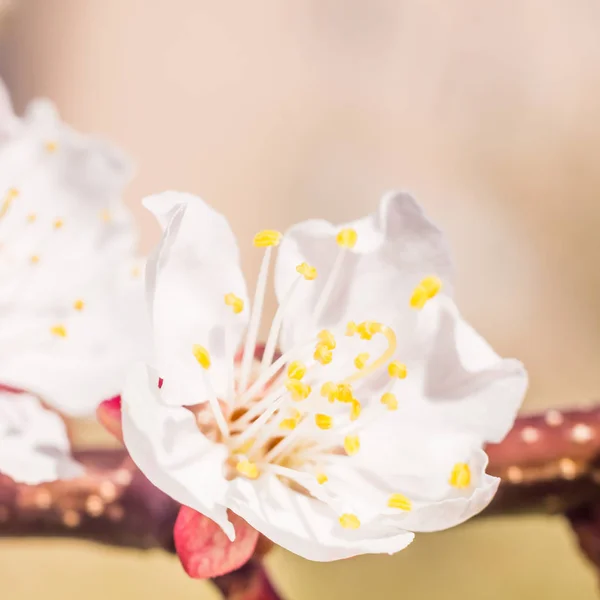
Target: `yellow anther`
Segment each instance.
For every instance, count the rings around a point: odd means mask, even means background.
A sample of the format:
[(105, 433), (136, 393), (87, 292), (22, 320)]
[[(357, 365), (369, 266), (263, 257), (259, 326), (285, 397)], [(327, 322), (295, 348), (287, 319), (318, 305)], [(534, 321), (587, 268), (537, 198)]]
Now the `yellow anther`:
[(303, 276), (305, 280), (310, 280), (308, 281), (314, 280), (317, 276), (317, 272), (316, 268), (312, 266), (305, 262), (304, 262), (296, 267), (296, 271)]
[(332, 428), (333, 424), (333, 419), (331, 416), (324, 414), (315, 414), (315, 422), (318, 427), (323, 430), (328, 430)]
[(450, 477), (449, 481), (450, 485), (459, 489), (464, 489), (469, 487), (471, 483), (471, 471), (469, 465), (465, 463), (456, 463), (453, 468)]
[(73, 306), (74, 309), (79, 311), (83, 310), (83, 309), (85, 305), (83, 300), (79, 299), (78, 299), (74, 301)]
[(39, 263), (40, 259), (39, 255), (32, 255), (30, 258), (30, 262), (33, 264), (35, 264)]
[(346, 529), (358, 529), (360, 526), (360, 521), (356, 515), (348, 513), (344, 513), (339, 518), (339, 522), (342, 527)]
[(233, 450), (233, 454), (246, 454), (250, 451), (254, 444), (256, 440), (256, 438), (250, 438), (238, 447)]
[(344, 448), (347, 454), (351, 456), (356, 454), (360, 448), (360, 441), (358, 435), (347, 435), (344, 440)]
[(298, 410), (294, 408), (292, 409), (291, 410), (291, 418), (292, 418), (298, 422), (300, 421), (302, 417), (302, 413)]
[(105, 209), (101, 211), (100, 216), (101, 220), (106, 223), (110, 222), (112, 220), (112, 216), (109, 210)]
[(342, 383), (343, 384), (338, 384), (336, 397), (340, 402), (345, 403), (349, 403), (353, 402), (354, 398), (351, 385)]
[(355, 357), (354, 361), (354, 365), (355, 365), (357, 369), (363, 369), (369, 360), (370, 354), (365, 352), (366, 353), (361, 353)]
[(357, 331), (357, 325), (354, 321), (350, 321), (347, 323), (345, 335), (350, 337), (354, 335)]
[(280, 428), (286, 430), (294, 430), (298, 424), (296, 420), (292, 418), (286, 418), (281, 421), (279, 425)]
[(61, 219), (59, 218), (54, 221), (53, 226), (55, 229), (59, 229), (64, 226), (64, 221)]
[(253, 243), (254, 247), (270, 247), (279, 245), (282, 235), (279, 231), (273, 230), (264, 230), (259, 232), (254, 236)]
[(36, 221), (37, 217), (36, 213), (30, 213), (26, 218), (28, 223), (33, 223)]
[(322, 385), (320, 392), (321, 396), (326, 397), (330, 403), (334, 402), (337, 396), (338, 387), (335, 383), (331, 382), (327, 382)]
[(370, 331), (370, 327), (372, 322), (366, 321), (357, 325), (357, 331), (361, 338), (365, 340), (370, 340), (374, 334)]
[(350, 420), (353, 421), (359, 418), (361, 411), (362, 408), (360, 403), (358, 400), (354, 399), (351, 405)]
[(392, 361), (388, 366), (388, 373), (390, 377), (396, 378), (403, 379), (407, 377), (407, 368), (405, 364), (398, 361)]
[(141, 270), (139, 266), (133, 266), (131, 270), (131, 276), (134, 278), (138, 278), (141, 274)]
[(239, 297), (233, 293), (227, 293), (224, 297), (224, 301), (227, 306), (230, 306), (235, 314), (238, 314), (242, 312), (244, 307), (244, 301)]
[(50, 333), (55, 336), (65, 338), (67, 335), (67, 331), (64, 325), (60, 324), (59, 324), (52, 326), (50, 329)]
[(317, 344), (314, 354), (314, 359), (321, 363), (323, 365), (329, 364), (332, 360), (332, 354), (331, 350), (327, 345), (323, 344)]
[(381, 403), (387, 406), (388, 410), (392, 411), (397, 410), (398, 406), (398, 402), (396, 396), (392, 393), (387, 392), (382, 395), (381, 399)]
[(240, 460), (237, 465), (236, 468), (239, 473), (249, 479), (257, 479), (260, 474), (260, 470), (256, 464), (247, 460)]
[(336, 239), (337, 244), (342, 248), (348, 249), (352, 249), (355, 245), (357, 240), (357, 232), (353, 229), (347, 228), (343, 229), (337, 234)]
[(322, 485), (326, 483), (328, 480), (328, 478), (326, 474), (322, 473), (318, 473), (316, 476), (317, 482)]
[(287, 389), (290, 393), (294, 401), (301, 401), (306, 399), (310, 395), (311, 391), (311, 387), (308, 385), (296, 379), (288, 379), (285, 385)]
[(422, 309), (428, 300), (436, 296), (442, 287), (442, 282), (437, 276), (428, 276), (421, 281), (415, 288), (410, 300), (410, 307), (417, 309)]
[(367, 333), (371, 332), (380, 333), (386, 337), (389, 346), (385, 350), (377, 359), (373, 361), (367, 366), (345, 379), (343, 383), (349, 383), (363, 378), (375, 372), (381, 367), (387, 363), (390, 358), (394, 355), (397, 347), (397, 343), (396, 336), (392, 329), (379, 323), (370, 322), (366, 329)]
[(336, 343), (335, 338), (331, 331), (327, 330), (321, 330), (317, 335), (319, 342), (327, 347), (332, 350), (336, 348)]
[(405, 496), (396, 492), (395, 494), (392, 494), (388, 500), (388, 507), (398, 509), (405, 511), (410, 511), (412, 508), (412, 504), (410, 500)]
[(18, 189), (13, 187), (8, 189), (6, 195), (6, 199), (14, 199), (18, 197), (20, 193)]
[(290, 363), (288, 369), (287, 373), (289, 378), (292, 379), (301, 380), (306, 373), (306, 365), (302, 362), (297, 360)]
[(58, 148), (58, 143), (55, 141), (48, 141), (44, 144), (45, 150), (49, 153), (55, 153)]
[(204, 347), (195, 343), (192, 348), (192, 352), (196, 360), (204, 369), (208, 369), (211, 365), (211, 360), (209, 351)]

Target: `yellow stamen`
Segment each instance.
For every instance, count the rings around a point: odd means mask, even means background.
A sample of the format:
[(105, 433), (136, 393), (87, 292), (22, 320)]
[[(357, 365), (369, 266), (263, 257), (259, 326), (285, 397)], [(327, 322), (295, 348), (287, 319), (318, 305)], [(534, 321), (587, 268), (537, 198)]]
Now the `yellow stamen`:
[(67, 331), (64, 325), (60, 324), (59, 324), (52, 326), (50, 329), (51, 334), (56, 335), (54, 336), (65, 338), (67, 335)]
[(292, 379), (301, 380), (306, 373), (306, 365), (302, 362), (297, 360), (290, 363), (287, 373), (289, 378)]
[(33, 264), (35, 264), (39, 263), (40, 259), (39, 255), (32, 255), (30, 258), (30, 262)]
[(361, 413), (361, 408), (362, 408), (360, 403), (358, 400), (354, 399), (351, 405), (350, 420), (353, 421), (359, 418), (359, 417)]
[(357, 240), (357, 232), (353, 229), (348, 228), (340, 230), (336, 237), (336, 243), (342, 248), (348, 249), (352, 249), (355, 245)]
[(360, 447), (360, 441), (358, 435), (347, 435), (344, 440), (344, 448), (346, 452), (349, 456), (355, 455), (359, 451)]
[(328, 330), (323, 330), (318, 333), (318, 338), (321, 344), (332, 350), (336, 348), (336, 343), (334, 335)]
[(323, 365), (329, 364), (332, 360), (332, 353), (329, 347), (324, 344), (317, 344), (314, 354), (314, 359), (321, 363)]
[(208, 369), (211, 365), (211, 360), (209, 351), (204, 347), (195, 343), (192, 348), (192, 352), (194, 356), (197, 361), (204, 369)]
[(136, 266), (134, 266), (131, 270), (131, 275), (133, 278), (137, 278), (141, 275), (141, 271), (140, 267)]
[(236, 468), (239, 473), (249, 479), (256, 479), (260, 476), (260, 471), (256, 464), (252, 462), (245, 460), (240, 460), (237, 465)]
[(233, 293), (227, 293), (224, 297), (224, 301), (227, 306), (230, 306), (235, 314), (238, 314), (242, 312), (244, 307), (244, 301), (239, 297)]
[(354, 335), (357, 331), (357, 325), (354, 321), (350, 321), (347, 323), (345, 335), (350, 337)]
[(251, 438), (247, 440), (241, 445), (233, 450), (233, 454), (247, 454), (253, 446), (256, 440), (255, 438)]
[(15, 188), (9, 188), (6, 193), (2, 204), (0, 207), (0, 219), (4, 217), (8, 211), (14, 199), (18, 197), (19, 191)]
[(351, 385), (342, 383), (343, 384), (338, 384), (336, 397), (340, 402), (345, 403), (349, 403), (353, 402), (354, 398)]
[(405, 511), (410, 511), (412, 508), (412, 503), (406, 496), (396, 493), (391, 495), (388, 501), (388, 507), (398, 509)]
[(339, 522), (342, 527), (346, 529), (358, 529), (360, 526), (360, 521), (356, 515), (348, 513), (345, 513), (339, 517)]
[(79, 299), (77, 299), (73, 304), (73, 307), (75, 310), (82, 311), (85, 305), (83, 300)]
[(59, 229), (64, 225), (64, 221), (61, 219), (59, 218), (54, 221), (53, 226), (55, 229)]
[(396, 396), (392, 393), (387, 392), (383, 394), (381, 398), (381, 403), (387, 406), (388, 410), (392, 411), (397, 410), (398, 406), (398, 402)]
[(289, 379), (285, 385), (287, 389), (290, 393), (294, 401), (301, 401), (306, 399), (310, 395), (311, 391), (311, 387), (308, 385), (298, 380), (294, 379)]
[(388, 366), (388, 373), (390, 377), (395, 378), (403, 379), (407, 377), (407, 369), (406, 365), (398, 361), (392, 361)]
[(425, 306), (426, 302), (436, 296), (442, 287), (442, 282), (437, 276), (428, 276), (421, 281), (415, 288), (410, 300), (410, 306), (418, 310), (422, 309)]
[(465, 463), (456, 463), (453, 468), (451, 474), (449, 481), (450, 485), (459, 489), (464, 489), (469, 487), (471, 483), (471, 471), (469, 465)]
[(303, 276), (305, 280), (310, 280), (308, 281), (314, 280), (317, 276), (317, 272), (316, 268), (312, 266), (305, 262), (304, 262), (296, 267), (296, 271)]
[(323, 473), (320, 473), (316, 475), (317, 482), (322, 485), (326, 483), (328, 480), (328, 479), (327, 475)]
[(338, 387), (335, 383), (331, 382), (327, 382), (322, 385), (320, 392), (321, 396), (327, 397), (329, 402), (332, 403), (334, 402), (337, 396)]
[(315, 422), (318, 427), (323, 430), (327, 430), (332, 428), (333, 424), (333, 419), (331, 416), (324, 414), (315, 414)]
[(58, 148), (58, 143), (55, 141), (47, 141), (44, 146), (46, 151), (49, 153), (55, 153)]
[(297, 421), (295, 419), (291, 418), (286, 418), (281, 421), (279, 425), (280, 429), (290, 430), (290, 431), (295, 429), (297, 425)]
[(270, 247), (279, 245), (282, 235), (279, 231), (273, 230), (264, 230), (259, 232), (254, 236), (253, 243), (254, 247)]
[(355, 357), (354, 361), (354, 365), (355, 365), (357, 369), (363, 369), (369, 360), (370, 354), (365, 352), (366, 353), (361, 353)]
[(100, 216), (101, 220), (106, 223), (110, 222), (112, 218), (110, 211), (107, 209), (103, 209), (105, 210), (101, 211)]
[(36, 221), (37, 217), (36, 213), (29, 213), (31, 214), (27, 215), (27, 221), (28, 223), (32, 223)]
[(386, 338), (388, 342), (388, 347), (378, 358), (369, 365), (350, 376), (345, 379), (343, 383), (349, 383), (363, 378), (378, 370), (382, 366), (394, 355), (397, 345), (396, 336), (392, 329), (379, 323), (372, 323), (369, 327), (369, 331), (383, 334)]

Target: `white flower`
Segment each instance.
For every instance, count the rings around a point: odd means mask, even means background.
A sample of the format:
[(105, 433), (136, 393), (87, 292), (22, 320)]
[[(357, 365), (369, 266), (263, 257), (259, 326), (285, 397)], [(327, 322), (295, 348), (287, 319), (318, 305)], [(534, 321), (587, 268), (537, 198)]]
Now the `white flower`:
[(64, 423), (58, 415), (44, 408), (36, 397), (28, 394), (0, 391), (0, 472), (20, 482), (32, 484), (74, 477), (82, 473), (82, 468), (71, 458), (69, 441)]
[(0, 383), (35, 393), (53, 407), (72, 415), (91, 414), (100, 401), (118, 393), (131, 360), (142, 356), (144, 321), (142, 273), (135, 259), (136, 231), (131, 216), (122, 204), (121, 195), (132, 171), (122, 155), (104, 143), (84, 137), (61, 123), (52, 105), (44, 101), (33, 101), (22, 120), (5, 108), (0, 111), (6, 117), (0, 123)]
[[(265, 231), (256, 235), (254, 245), (266, 248), (251, 312), (234, 237), (224, 218), (194, 196), (169, 192), (144, 201), (165, 228), (162, 240), (147, 267), (147, 283), (156, 352), (156, 369), (141, 365), (130, 375), (123, 394), (123, 433), (130, 454), (152, 482), (175, 499), (215, 520), (231, 538), (234, 532), (225, 512), (229, 508), (274, 542), (308, 559), (327, 561), (364, 553), (394, 553), (411, 543), (415, 532), (438, 530), (459, 524), (485, 508), (495, 493), (499, 481), (485, 473), (484, 441), (499, 441), (510, 428), (527, 386), (527, 376), (520, 362), (501, 359), (460, 316), (451, 298), (450, 262), (442, 233), (425, 217), (413, 198), (401, 193), (384, 196), (377, 214), (340, 227), (319, 220), (293, 226), (281, 240), (274, 278), (279, 307), (271, 327), (261, 365), (251, 372), (271, 256), (281, 237), (277, 231)], [(243, 357), (237, 370), (234, 357), (247, 328)], [(274, 357), (277, 338), (283, 356)]]
[[(124, 157), (108, 145), (75, 132), (60, 121), (54, 107), (46, 101), (33, 101), (22, 119), (13, 114), (8, 97), (0, 81), (0, 386), (14, 387), (42, 399), (46, 406), (73, 416), (91, 415), (99, 402), (120, 392), (126, 372), (134, 360), (141, 360), (147, 332), (141, 266), (135, 258), (136, 234), (133, 221), (120, 197), (132, 171)], [(59, 451), (68, 456), (68, 440), (59, 418), (40, 406), (31, 395), (4, 397), (0, 417), (2, 452), (1, 471), (32, 484), (73, 472), (58, 455)]]

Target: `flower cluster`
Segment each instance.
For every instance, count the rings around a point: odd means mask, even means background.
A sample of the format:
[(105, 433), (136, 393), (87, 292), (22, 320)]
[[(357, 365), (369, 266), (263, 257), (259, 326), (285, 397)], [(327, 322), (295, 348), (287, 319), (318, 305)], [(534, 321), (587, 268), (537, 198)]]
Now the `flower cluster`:
[(77, 133), (61, 122), (49, 101), (32, 101), (22, 119), (14, 115), (6, 92), (0, 83), (0, 385), (0, 471), (33, 484), (70, 475), (69, 442), (59, 416), (48, 411), (48, 407), (73, 416), (92, 414), (98, 402), (119, 392), (126, 372), (134, 358), (140, 359), (147, 329), (143, 316), (142, 266), (135, 258), (136, 235), (131, 216), (122, 204), (121, 195), (132, 171), (124, 157), (109, 145)]

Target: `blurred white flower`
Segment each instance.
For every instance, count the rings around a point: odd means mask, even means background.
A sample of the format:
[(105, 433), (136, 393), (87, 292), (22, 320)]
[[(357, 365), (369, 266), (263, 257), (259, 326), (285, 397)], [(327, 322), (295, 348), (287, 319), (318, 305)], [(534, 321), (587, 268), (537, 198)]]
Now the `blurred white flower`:
[(0, 472), (20, 482), (32, 484), (74, 477), (82, 473), (82, 468), (70, 457), (70, 445), (65, 426), (60, 416), (43, 407), (39, 399), (29, 394), (0, 391)]
[[(147, 268), (147, 285), (154, 336), (156, 370), (141, 364), (130, 376), (123, 392), (123, 435), (130, 454), (152, 482), (175, 499), (215, 520), (231, 538), (235, 534), (226, 512), (229, 508), (274, 542), (308, 559), (326, 561), (364, 553), (395, 553), (410, 544), (416, 532), (438, 530), (457, 525), (485, 508), (495, 493), (499, 481), (485, 473), (487, 458), (482, 448), (485, 441), (499, 441), (510, 429), (527, 387), (527, 375), (519, 361), (501, 359), (461, 317), (451, 298), (451, 267), (443, 235), (424, 215), (412, 197), (398, 192), (384, 197), (377, 213), (339, 228), (323, 221), (309, 221), (292, 227), (283, 238), (277, 231), (264, 231), (256, 235), (253, 245), (266, 248), (251, 312), (235, 240), (225, 219), (196, 197), (168, 192), (144, 201), (164, 227), (163, 237)], [(280, 250), (275, 271), (275, 286), (279, 302), (259, 369), (251, 372), (271, 256), (277, 244)], [(243, 356), (237, 369), (235, 354), (247, 328)], [(274, 353), (278, 338), (282, 356)]]
[[(131, 175), (130, 165), (121, 154), (107, 144), (81, 135), (61, 122), (53, 106), (47, 101), (32, 101), (22, 119), (14, 115), (7, 95), (0, 81), (0, 385), (17, 388), (40, 398), (51, 408), (72, 416), (91, 415), (99, 402), (120, 392), (125, 373), (133, 359), (141, 359), (147, 327), (143, 297), (142, 265), (135, 257), (137, 237), (132, 217), (122, 204), (122, 192)], [(56, 438), (54, 448), (63, 448), (64, 434), (60, 428), (53, 428)], [(36, 419), (30, 398), (28, 418)], [(19, 473), (14, 469), (0, 465), (0, 471)], [(15, 457), (16, 465), (21, 468), (25, 457)], [(27, 440), (33, 440), (34, 435), (28, 431)], [(42, 409), (39, 414), (51, 419)], [(1, 411), (0, 419), (10, 413)], [(11, 399), (11, 407), (19, 399)]]

